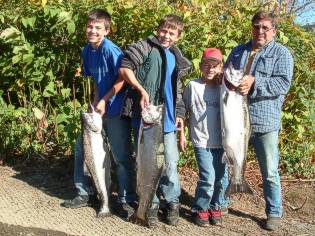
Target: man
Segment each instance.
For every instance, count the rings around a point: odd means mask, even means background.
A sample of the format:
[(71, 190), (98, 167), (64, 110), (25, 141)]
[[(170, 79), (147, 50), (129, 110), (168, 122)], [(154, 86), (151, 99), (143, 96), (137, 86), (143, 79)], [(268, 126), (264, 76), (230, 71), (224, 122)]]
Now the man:
[(281, 109), (285, 95), (289, 90), (293, 74), (293, 59), (289, 50), (279, 43), (275, 42), (277, 23), (275, 16), (271, 13), (263, 11), (259, 11), (252, 17), (252, 40), (243, 45), (240, 45), (233, 49), (225, 65), (227, 67), (231, 62), (234, 68), (244, 70), (244, 76), (241, 84), (238, 89), (241, 94), (248, 96), (250, 116), (252, 131), (251, 142), (254, 146), (263, 179), (264, 196), (266, 203), (266, 210), (267, 218), (265, 226), (266, 230), (275, 230), (280, 226), (280, 222), (283, 212), (281, 196), (281, 187), (278, 169), (279, 162), (278, 137), (281, 124)]

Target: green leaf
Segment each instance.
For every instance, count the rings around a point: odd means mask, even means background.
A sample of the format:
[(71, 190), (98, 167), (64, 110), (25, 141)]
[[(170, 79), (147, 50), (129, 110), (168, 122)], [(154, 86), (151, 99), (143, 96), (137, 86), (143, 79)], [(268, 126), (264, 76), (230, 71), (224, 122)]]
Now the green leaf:
[(22, 60), (23, 58), (23, 62), (28, 63), (33, 61), (34, 55), (32, 54), (25, 54), (24, 56), (23, 54)]
[(50, 81), (54, 81), (55, 79), (55, 77), (52, 71), (53, 70), (49, 70), (46, 74), (49, 78)]
[(56, 94), (54, 82), (51, 81), (45, 88), (43, 94), (44, 97), (50, 97), (55, 95)]
[(34, 116), (37, 118), (35, 119), (41, 120), (45, 115), (41, 110), (36, 107), (35, 107), (33, 108), (32, 109), (32, 110), (34, 114)]
[(61, 93), (64, 99), (65, 98), (66, 98), (70, 96), (71, 90), (70, 88), (63, 88), (65, 89), (61, 89)]
[(20, 55), (16, 55), (12, 57), (12, 63), (13, 65), (18, 63), (20, 61), (21, 57)]
[(58, 114), (56, 118), (57, 125), (58, 124), (65, 122), (67, 123), (67, 121), (69, 116), (65, 114), (61, 113), (63, 114)]
[(67, 29), (69, 34), (73, 34), (75, 31), (75, 25), (73, 21), (69, 21), (67, 24)]
[(3, 25), (4, 21), (4, 17), (1, 13), (0, 18), (0, 23), (2, 23)]
[(6, 40), (11, 39), (15, 39), (19, 38), (19, 37), (21, 34), (21, 32), (16, 28), (12, 26), (8, 28), (7, 28), (1, 32), (0, 37), (2, 39)]
[(27, 114), (27, 109), (23, 107), (21, 107), (17, 108), (14, 112), (14, 114), (13, 114), (15, 118), (25, 117)]

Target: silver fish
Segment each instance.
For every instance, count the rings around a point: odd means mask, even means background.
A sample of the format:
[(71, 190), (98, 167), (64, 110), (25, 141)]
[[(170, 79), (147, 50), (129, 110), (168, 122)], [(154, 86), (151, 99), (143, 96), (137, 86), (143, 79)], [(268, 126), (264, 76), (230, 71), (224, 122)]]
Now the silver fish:
[(87, 113), (81, 112), (82, 134), (83, 151), (84, 159), (87, 168), (90, 173), (100, 201), (101, 206), (97, 213), (97, 217), (103, 217), (111, 215), (108, 205), (110, 181), (110, 152), (108, 144), (104, 140), (105, 136), (102, 131), (102, 118), (100, 114), (93, 111), (91, 113)]
[(221, 122), (222, 132), (222, 140), (225, 153), (224, 155), (232, 166), (232, 173), (226, 193), (228, 195), (239, 192), (252, 193), (252, 190), (244, 178), (244, 174), (246, 166), (246, 161), (250, 131), (250, 125), (248, 105), (247, 96), (242, 96), (237, 90), (237, 88), (240, 84), (243, 77), (243, 70), (236, 70), (230, 65), (224, 72), (224, 78), (222, 82), (220, 97)]
[(139, 205), (137, 211), (128, 219), (132, 222), (137, 223), (151, 227), (147, 214), (151, 206), (153, 198), (158, 186), (159, 181), (164, 165), (164, 157), (163, 134), (162, 116), (163, 110), (162, 106), (153, 106), (151, 105), (142, 112), (143, 117), (145, 117), (145, 121), (142, 119), (139, 131), (138, 147), (137, 160), (136, 159), (137, 167), (137, 192), (139, 196)]

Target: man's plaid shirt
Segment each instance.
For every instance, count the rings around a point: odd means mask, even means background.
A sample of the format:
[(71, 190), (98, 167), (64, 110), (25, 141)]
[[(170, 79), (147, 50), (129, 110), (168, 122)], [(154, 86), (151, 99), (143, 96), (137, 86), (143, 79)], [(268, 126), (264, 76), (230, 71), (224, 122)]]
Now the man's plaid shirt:
[[(288, 91), (290, 87), (293, 74), (293, 59), (289, 50), (282, 45), (274, 41), (271, 41), (257, 53), (252, 63), (249, 75), (255, 76), (255, 81), (248, 96), (251, 125), (253, 132), (265, 133), (278, 130), (280, 129), (281, 121), (281, 108), (283, 104), (285, 95)], [(235, 69), (244, 69), (251, 51), (252, 45), (251, 41), (243, 45), (240, 45), (233, 49), (225, 64), (227, 67), (231, 62)]]

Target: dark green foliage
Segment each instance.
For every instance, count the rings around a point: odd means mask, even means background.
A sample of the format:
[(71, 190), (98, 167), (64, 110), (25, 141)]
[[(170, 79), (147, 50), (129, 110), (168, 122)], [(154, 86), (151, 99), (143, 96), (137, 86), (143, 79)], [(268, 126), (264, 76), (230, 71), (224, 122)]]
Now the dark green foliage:
[[(192, 1), (115, 0), (105, 1), (100, 0), (56, 1), (36, 1), (17, 0), (15, 1), (1, 1), (0, 14), (0, 154), (10, 155), (16, 153), (49, 152), (53, 150), (71, 153), (77, 135), (80, 128), (79, 111), (85, 108), (91, 97), (90, 81), (86, 78), (73, 76), (80, 65), (80, 51), (86, 42), (85, 33), (86, 15), (93, 8), (99, 7), (107, 10), (113, 15), (112, 33), (108, 36), (122, 48), (153, 33), (157, 26), (159, 19), (166, 14), (173, 13), (183, 16), (185, 23), (185, 30), (178, 44), (188, 58), (193, 62), (195, 69), (186, 79), (185, 83), (199, 75), (199, 61), (204, 47), (218, 47), (223, 51), (226, 58), (233, 47), (250, 39), (251, 17), (260, 6), (253, 1), (196, 0)], [(284, 106), (283, 119), (283, 127), (280, 138), (281, 166), (283, 173), (291, 174), (300, 177), (314, 177), (314, 116), (315, 46), (314, 33), (308, 32), (293, 23), (292, 17), (282, 16), (278, 33), (278, 40), (290, 48), (295, 58), (295, 72), (293, 84)], [(180, 165), (196, 166), (193, 151), (190, 144), (187, 152), (181, 156)]]

